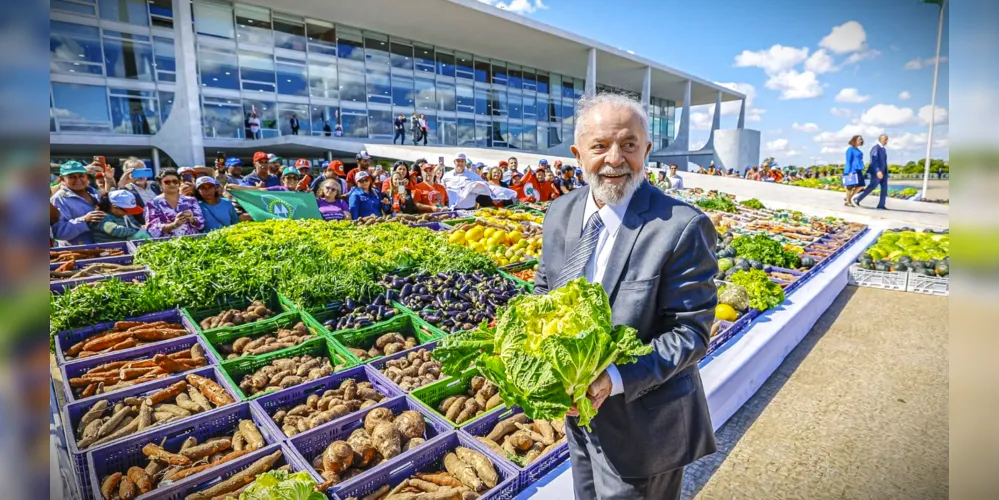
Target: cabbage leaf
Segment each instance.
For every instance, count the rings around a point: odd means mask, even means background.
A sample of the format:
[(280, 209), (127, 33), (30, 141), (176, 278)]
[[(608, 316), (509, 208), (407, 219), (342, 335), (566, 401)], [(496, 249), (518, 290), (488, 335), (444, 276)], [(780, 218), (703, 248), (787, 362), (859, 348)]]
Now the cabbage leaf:
[(258, 476), (250, 486), (240, 494), (239, 500), (323, 500), (327, 497), (322, 493), (313, 491), (316, 483), (307, 472), (299, 472), (291, 474), (285, 471), (275, 470)]

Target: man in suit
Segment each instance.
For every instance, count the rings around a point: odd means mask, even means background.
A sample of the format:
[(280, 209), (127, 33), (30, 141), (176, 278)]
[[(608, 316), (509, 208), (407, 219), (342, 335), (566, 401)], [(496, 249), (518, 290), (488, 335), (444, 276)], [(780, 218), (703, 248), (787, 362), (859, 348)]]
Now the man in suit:
[(637, 363), (610, 366), (586, 391), (597, 412), (589, 431), (579, 427), (575, 410), (570, 410), (566, 425), (576, 499), (680, 499), (684, 466), (715, 451), (714, 435), (697, 364), (705, 353), (718, 295), (712, 278), (719, 268), (712, 252), (717, 234), (708, 217), (698, 210), (655, 189), (645, 180), (644, 167), (651, 145), (648, 135), (648, 115), (639, 102), (617, 94), (601, 94), (580, 100), (573, 150), (587, 185), (556, 199), (545, 216), (543, 255), (536, 274), (535, 293), (544, 294), (580, 276), (603, 285), (610, 299), (613, 323), (636, 327), (640, 339), (654, 348), (654, 353), (639, 358)]
[(886, 210), (886, 201), (888, 190), (888, 168), (886, 146), (888, 142), (888, 138), (887, 134), (880, 134), (878, 143), (871, 149), (870, 156), (871, 159), (868, 167), (867, 174), (869, 180), (867, 188), (858, 196), (854, 200), (854, 204), (861, 207), (860, 203), (865, 197), (880, 186), (880, 197), (877, 209)]

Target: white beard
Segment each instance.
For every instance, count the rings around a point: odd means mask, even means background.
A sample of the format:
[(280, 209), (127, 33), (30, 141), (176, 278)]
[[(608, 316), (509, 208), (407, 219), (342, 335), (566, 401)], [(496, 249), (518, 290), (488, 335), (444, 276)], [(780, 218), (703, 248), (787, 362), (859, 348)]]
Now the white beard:
[[(644, 179), (643, 175), (636, 175), (626, 164), (618, 168), (605, 164), (596, 172), (591, 172), (585, 169), (583, 171), (583, 178), (590, 188), (595, 199), (607, 204), (615, 205), (632, 195), (638, 188)], [(628, 180), (622, 184), (616, 185), (606, 183), (600, 175), (600, 172), (607, 174), (626, 172), (628, 176)]]

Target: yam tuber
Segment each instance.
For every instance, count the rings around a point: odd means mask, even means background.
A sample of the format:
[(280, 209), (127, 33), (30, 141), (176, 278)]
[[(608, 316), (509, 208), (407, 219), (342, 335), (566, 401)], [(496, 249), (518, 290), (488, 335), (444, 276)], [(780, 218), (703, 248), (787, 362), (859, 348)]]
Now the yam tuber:
[(446, 454), (444, 461), (445, 470), (453, 475), (466, 486), (474, 491), (479, 492), (484, 491), (484, 485), (476, 473), (473, 467), (462, 460), (453, 452)]
[(454, 450), (460, 460), (472, 466), (478, 476), (488, 489), (494, 487), (499, 483), (499, 477), (494, 466), (491, 461), (479, 452), (462, 446), (459, 446)]
[(387, 460), (399, 455), (402, 446), (400, 433), (390, 421), (388, 422), (382, 422), (376, 425), (371, 434), (375, 446), (379, 453)]
[(112, 496), (117, 493), (119, 485), (123, 476), (120, 472), (115, 472), (109, 476), (102, 482), (101, 489), (101, 493), (104, 499), (105, 500), (111, 500)]
[(192, 462), (188, 457), (172, 453), (153, 443), (147, 443), (142, 449), (142, 453), (151, 459), (161, 461), (170, 465), (188, 465)]
[(238, 425), (239, 431), (246, 443), (246, 448), (250, 450), (255, 450), (263, 447), (265, 443), (262, 435), (256, 425), (250, 420), (241, 420)]
[(373, 432), (376, 426), (384, 422), (392, 422), (394, 418), (392, 411), (384, 407), (382, 408), (376, 408), (372, 410), (365, 416), (364, 425), (364, 430), (373, 436)]
[(410, 410), (401, 412), (394, 420), (393, 425), (405, 439), (411, 439), (424, 436), (426, 425), (423, 415), (416, 411)]
[(350, 445), (343, 441), (334, 441), (325, 449), (322, 455), (322, 464), (325, 471), (338, 474), (350, 468), (353, 464), (354, 452)]
[(143, 468), (133, 466), (128, 469), (127, 476), (138, 488), (141, 495), (147, 493), (153, 489), (152, 484), (152, 479)]
[(354, 430), (348, 438), (347, 443), (354, 452), (353, 462), (354, 466), (361, 467), (366, 467), (372, 463), (375, 458), (377, 452), (370, 435), (363, 429), (359, 428)]
[(501, 443), (504, 437), (516, 431), (518, 423), (526, 423), (528, 420), (527, 416), (523, 413), (519, 413), (517, 414), (502, 420), (498, 422), (486, 437), (496, 443)]
[(282, 453), (279, 449), (272, 454), (258, 460), (242, 471), (232, 476), (226, 480), (202, 491), (187, 496), (185, 500), (209, 500), (217, 496), (234, 491), (250, 483), (259, 475), (267, 471), (280, 459)]

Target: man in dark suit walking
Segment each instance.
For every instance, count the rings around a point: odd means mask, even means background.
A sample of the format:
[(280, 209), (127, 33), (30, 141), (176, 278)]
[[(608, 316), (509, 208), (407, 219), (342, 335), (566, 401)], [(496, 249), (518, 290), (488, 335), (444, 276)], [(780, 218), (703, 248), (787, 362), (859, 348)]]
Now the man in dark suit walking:
[(645, 181), (644, 168), (651, 144), (647, 134), (649, 117), (640, 103), (622, 95), (601, 94), (580, 100), (573, 150), (581, 168), (586, 185), (554, 200), (544, 220), (543, 256), (536, 274), (535, 293), (546, 293), (581, 275), (604, 286), (610, 299), (613, 323), (636, 327), (640, 339), (654, 348), (653, 354), (639, 357), (637, 363), (608, 367), (586, 392), (597, 412), (589, 431), (579, 427), (575, 410), (570, 410), (566, 425), (576, 499), (680, 499), (684, 466), (715, 451), (714, 435), (697, 363), (705, 353), (718, 292), (712, 278), (719, 268), (712, 252), (717, 234), (709, 218), (697, 209), (663, 194)]
[(877, 209), (886, 210), (886, 201), (888, 190), (888, 168), (886, 146), (888, 142), (888, 138), (887, 134), (880, 134), (878, 143), (871, 149), (870, 156), (871, 160), (867, 172), (868, 178), (870, 179), (867, 187), (860, 195), (855, 198), (854, 202), (857, 206), (861, 206), (860, 202), (869, 194), (880, 186), (880, 197)]

